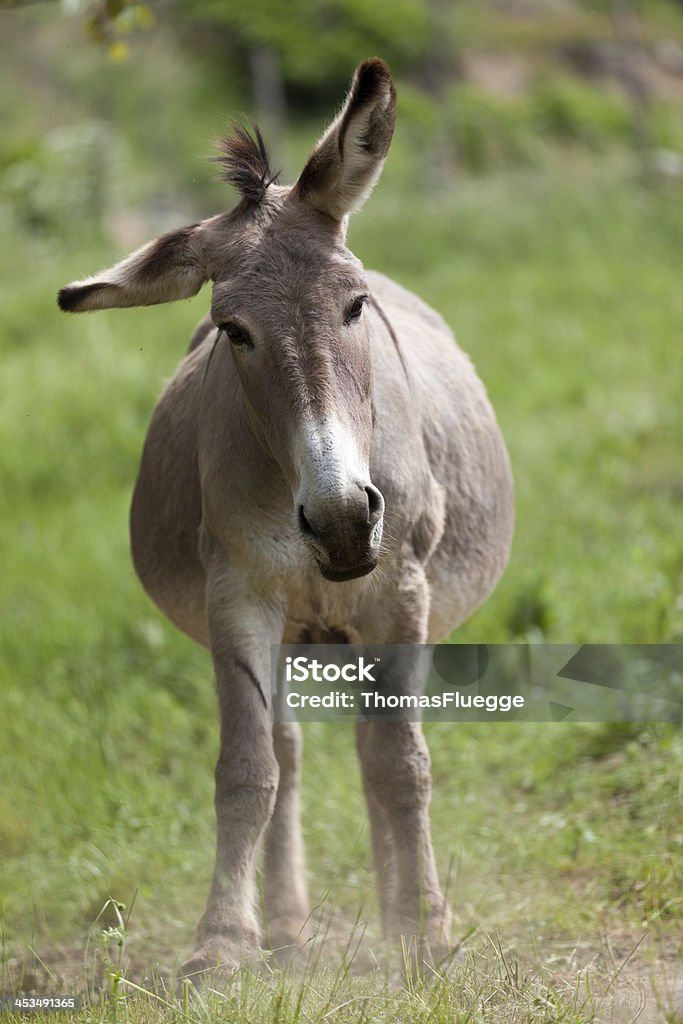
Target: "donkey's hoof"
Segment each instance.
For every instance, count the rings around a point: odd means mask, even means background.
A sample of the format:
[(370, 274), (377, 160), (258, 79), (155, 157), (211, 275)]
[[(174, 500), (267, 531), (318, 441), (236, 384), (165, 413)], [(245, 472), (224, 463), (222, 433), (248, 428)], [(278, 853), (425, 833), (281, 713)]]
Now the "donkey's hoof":
[(432, 965), (439, 965), (450, 959), (452, 953), (451, 936), (451, 911), (449, 905), (445, 904), (439, 908), (431, 911), (427, 918), (424, 940), (426, 958)]
[(195, 988), (200, 989), (208, 985), (224, 984), (232, 979), (241, 962), (241, 958), (235, 944), (221, 937), (209, 938), (190, 958), (181, 965), (178, 971), (178, 979), (179, 985), (186, 981), (191, 983)]
[(416, 928), (414, 920), (406, 918), (396, 920), (393, 933), (398, 941), (404, 963), (404, 972), (410, 976), (420, 976), (426, 964), (435, 967), (441, 965), (450, 958), (452, 951), (449, 939), (451, 918), (450, 909), (446, 904), (430, 910), (421, 924), (421, 928)]
[(278, 963), (285, 965), (294, 959), (305, 944), (311, 940), (315, 931), (310, 920), (297, 915), (297, 917), (277, 919), (273, 920), (268, 927), (265, 947), (271, 951)]

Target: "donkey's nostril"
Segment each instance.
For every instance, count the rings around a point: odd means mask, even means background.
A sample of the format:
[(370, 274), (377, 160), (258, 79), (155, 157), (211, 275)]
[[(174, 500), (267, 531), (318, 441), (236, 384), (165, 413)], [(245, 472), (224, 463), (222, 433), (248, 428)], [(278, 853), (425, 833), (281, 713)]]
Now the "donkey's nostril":
[(368, 501), (368, 522), (372, 522), (377, 519), (382, 515), (384, 508), (384, 501), (380, 491), (372, 485), (369, 485), (364, 488)]
[(310, 538), (315, 538), (315, 533), (305, 515), (303, 505), (300, 505), (298, 511), (298, 518), (300, 529), (304, 535)]

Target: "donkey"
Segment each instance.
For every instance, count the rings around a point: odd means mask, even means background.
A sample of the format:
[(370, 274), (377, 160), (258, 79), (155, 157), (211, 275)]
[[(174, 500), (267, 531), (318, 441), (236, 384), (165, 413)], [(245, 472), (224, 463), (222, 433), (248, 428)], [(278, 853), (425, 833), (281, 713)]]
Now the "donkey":
[[(268, 941), (273, 948), (297, 944), (309, 917), (298, 792), (302, 743), (298, 725), (271, 723), (269, 654), (273, 643), (354, 641), (393, 644), (436, 642), (451, 633), (489, 594), (506, 564), (513, 526), (513, 494), (508, 455), (484, 388), (441, 317), (415, 296), (381, 274), (368, 272), (344, 244), (348, 215), (362, 205), (378, 179), (393, 135), (396, 101), (390, 73), (382, 60), (373, 58), (359, 65), (341, 111), (320, 140), (293, 188), (277, 184), (259, 132), (238, 128), (220, 146), (224, 176), (242, 195), (234, 210), (163, 235), (108, 269), (59, 291), (59, 307), (70, 312), (156, 304), (194, 296), (206, 281), (214, 282), (211, 312), (196, 329), (188, 353), (154, 409), (130, 511), (134, 566), (146, 591), (173, 623), (212, 653), (220, 714), (220, 747), (215, 776), (217, 850), (208, 903), (198, 927), (197, 950), (180, 971), (191, 978), (219, 964), (229, 968), (256, 952), (263, 939), (255, 908), (255, 870), (260, 841), (264, 840), (264, 900)], [(436, 957), (447, 950), (449, 913), (437, 876), (428, 815), (431, 787), (429, 755), (419, 723), (363, 721), (356, 731), (384, 932)], [(395, 660), (382, 686), (405, 690), (410, 659)]]

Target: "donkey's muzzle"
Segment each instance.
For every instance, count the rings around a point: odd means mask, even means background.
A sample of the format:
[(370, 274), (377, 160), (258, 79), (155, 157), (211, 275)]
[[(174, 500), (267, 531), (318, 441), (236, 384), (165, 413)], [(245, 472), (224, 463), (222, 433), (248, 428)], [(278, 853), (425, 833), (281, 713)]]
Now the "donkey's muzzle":
[(305, 542), (313, 554), (322, 575), (330, 581), (340, 582), (364, 576), (373, 571), (377, 564), (383, 531), (384, 499), (377, 488), (370, 484), (356, 488), (351, 495), (341, 495), (299, 506), (298, 515), (299, 528)]

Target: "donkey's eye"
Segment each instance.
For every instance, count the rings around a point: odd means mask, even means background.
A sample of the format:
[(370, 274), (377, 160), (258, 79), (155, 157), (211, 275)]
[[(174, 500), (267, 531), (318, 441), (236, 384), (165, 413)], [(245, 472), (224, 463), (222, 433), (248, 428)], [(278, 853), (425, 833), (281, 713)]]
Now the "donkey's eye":
[(234, 322), (227, 322), (220, 325), (219, 329), (226, 334), (233, 345), (239, 347), (253, 348), (253, 343), (248, 332), (239, 325)]
[(347, 310), (344, 320), (345, 325), (351, 324), (351, 322), (360, 318), (364, 305), (368, 297), (367, 295), (361, 295), (356, 298)]

